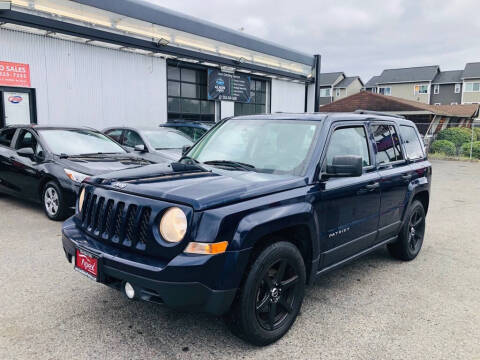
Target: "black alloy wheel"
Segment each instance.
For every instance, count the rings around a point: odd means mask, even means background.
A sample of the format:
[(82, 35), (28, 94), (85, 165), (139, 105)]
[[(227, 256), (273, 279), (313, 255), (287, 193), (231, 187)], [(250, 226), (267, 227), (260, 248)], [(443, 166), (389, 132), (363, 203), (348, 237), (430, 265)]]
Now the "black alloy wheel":
[(410, 206), (406, 214), (404, 223), (395, 242), (388, 244), (388, 250), (392, 256), (398, 259), (408, 261), (413, 260), (419, 253), (422, 247), (425, 233), (426, 223), (426, 218), (425, 210), (422, 203), (416, 199)]
[(281, 259), (270, 267), (265, 273), (263, 278), (258, 287), (255, 305), (257, 320), (265, 330), (274, 330), (280, 327), (287, 317), (293, 310), (293, 305), (299, 284), (299, 276), (294, 267), (290, 264), (288, 259)]
[(303, 301), (306, 282), (306, 271), (303, 258), (297, 247), (293, 243), (280, 240), (253, 254), (250, 265), (230, 311), (226, 318), (227, 324), (234, 334), (255, 345), (267, 345), (278, 340), (290, 329), (298, 314)]

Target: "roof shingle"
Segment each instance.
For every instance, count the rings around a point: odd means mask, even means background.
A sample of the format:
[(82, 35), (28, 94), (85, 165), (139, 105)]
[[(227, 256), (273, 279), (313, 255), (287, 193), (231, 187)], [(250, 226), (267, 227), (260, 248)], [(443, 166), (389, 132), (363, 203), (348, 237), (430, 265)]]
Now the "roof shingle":
[(346, 77), (336, 85), (335, 84), (335, 88), (346, 88), (353, 82), (357, 79), (359, 80), (363, 87), (363, 83), (360, 77), (358, 76), (353, 76), (351, 77)]
[(463, 70), (454, 70), (452, 71), (447, 71), (439, 72), (437, 76), (435, 78), (432, 83), (435, 84), (446, 84), (461, 83), (462, 81)]
[(320, 76), (320, 86), (332, 86), (338, 78), (338, 77), (343, 75), (344, 77), (344, 73), (342, 72), (333, 72), (331, 73), (321, 73)]
[(439, 65), (434, 65), (432, 66), (414, 67), (408, 68), (392, 69), (388, 69), (384, 70), (377, 80), (377, 84), (381, 84), (400, 83), (409, 82), (432, 81), (438, 73), (439, 69)]
[(471, 118), (478, 114), (479, 108), (479, 104), (457, 105), (442, 105), (436, 106), (390, 96), (386, 96), (372, 93), (368, 91), (361, 92), (341, 99), (321, 107), (321, 112), (352, 112), (361, 109), (365, 110), (391, 112), (426, 111), (430, 113), (446, 116)]
[(480, 62), (475, 62), (477, 63), (467, 63), (464, 70), (462, 79), (480, 78)]

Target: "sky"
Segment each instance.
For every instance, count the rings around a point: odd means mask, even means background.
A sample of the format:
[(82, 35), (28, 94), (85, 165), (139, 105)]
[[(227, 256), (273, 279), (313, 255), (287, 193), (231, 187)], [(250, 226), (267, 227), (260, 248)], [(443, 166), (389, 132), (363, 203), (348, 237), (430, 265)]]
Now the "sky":
[(383, 69), (431, 65), (439, 65), (441, 70), (454, 70), (463, 69), (466, 62), (480, 62), (480, 0), (344, 0), (340, 1), (308, 0), (287, 1), (283, 0), (147, 0), (161, 6), (259, 37), (309, 54), (322, 54), (322, 72), (344, 71), (347, 76), (359, 75), (365, 83), (374, 75), (379, 75)]

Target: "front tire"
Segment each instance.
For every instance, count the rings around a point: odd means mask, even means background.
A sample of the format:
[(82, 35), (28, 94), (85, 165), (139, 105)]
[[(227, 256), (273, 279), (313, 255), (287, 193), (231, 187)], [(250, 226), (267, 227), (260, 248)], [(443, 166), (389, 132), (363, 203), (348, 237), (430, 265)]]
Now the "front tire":
[(410, 261), (416, 258), (421, 249), (423, 242), (425, 230), (425, 210), (422, 203), (416, 199), (408, 209), (405, 218), (405, 222), (402, 227), (397, 240), (387, 246), (390, 253), (395, 258), (406, 261)]
[(51, 181), (46, 184), (43, 190), (42, 195), (42, 201), (45, 213), (50, 220), (58, 221), (65, 220), (68, 216), (68, 208), (65, 202), (65, 198), (63, 192), (56, 182)]
[(303, 258), (296, 246), (288, 242), (280, 241), (265, 248), (254, 260), (243, 284), (228, 316), (227, 323), (234, 334), (255, 345), (267, 345), (278, 340), (290, 329), (296, 318), (303, 302), (306, 279), (306, 272)]

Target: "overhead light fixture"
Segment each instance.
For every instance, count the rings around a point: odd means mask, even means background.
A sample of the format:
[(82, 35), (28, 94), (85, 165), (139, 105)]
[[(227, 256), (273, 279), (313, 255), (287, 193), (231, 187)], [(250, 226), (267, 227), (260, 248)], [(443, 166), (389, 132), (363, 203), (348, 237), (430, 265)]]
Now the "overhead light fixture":
[(268, 59), (256, 57), (254, 57), (254, 62), (255, 62), (271, 66), (276, 67), (280, 67), (280, 63), (276, 63)]
[(238, 72), (247, 73), (251, 73), (251, 71), (246, 69), (237, 69)]
[(219, 49), (218, 51), (220, 54), (234, 58), (240, 59), (244, 59), (243, 61), (247, 60), (246, 59), (244, 56), (244, 54), (242, 54), (223, 49)]
[(219, 65), (215, 63), (207, 62), (202, 62), (201, 64), (206, 66), (213, 67), (219, 67)]
[(259, 76), (266, 76), (266, 74), (264, 73), (258, 72), (254, 72), (251, 74)]
[(120, 24), (117, 24), (116, 27), (119, 30), (134, 34), (145, 36), (151, 38), (165, 39), (168, 43), (169, 39), (170, 38), (166, 35), (153, 32), (140, 29), (136, 27), (129, 26)]
[(88, 41), (87, 44), (89, 44), (102, 47), (113, 49), (120, 49), (124, 47), (123, 45), (120, 45), (106, 42), (94, 40), (92, 41)]
[(70, 18), (76, 20), (106, 27), (111, 27), (112, 25), (110, 21), (90, 17), (55, 8), (50, 7), (35, 3), (34, 6), (35, 9), (40, 11), (49, 13), (53, 15)]
[(179, 38), (176, 37), (174, 41), (177, 44), (193, 48), (195, 48), (212, 52), (216, 52), (216, 48), (208, 45), (208, 44), (201, 43), (185, 39)]
[(178, 58), (178, 60), (185, 62), (194, 63), (198, 63), (199, 61), (199, 60), (188, 58)]
[(158, 57), (168, 59), (176, 59), (176, 56), (166, 54), (162, 53), (155, 53), (151, 54), (155, 57)]
[(153, 52), (147, 50), (135, 48), (129, 47), (122, 47), (121, 50), (125, 51), (139, 54), (144, 55), (149, 55)]
[(1, 28), (12, 30), (30, 33), (38, 35), (45, 35), (49, 32), (48, 31), (41, 29), (34, 28), (21, 25), (19, 25), (11, 23), (5, 23), (2, 25), (0, 25)]
[(221, 71), (223, 72), (230, 73), (234, 73), (236, 69), (235, 67), (227, 66), (221, 66)]
[(61, 33), (51, 32), (46, 35), (53, 38), (54, 38), (71, 41), (85, 43), (89, 41), (91, 39), (79, 37)]

